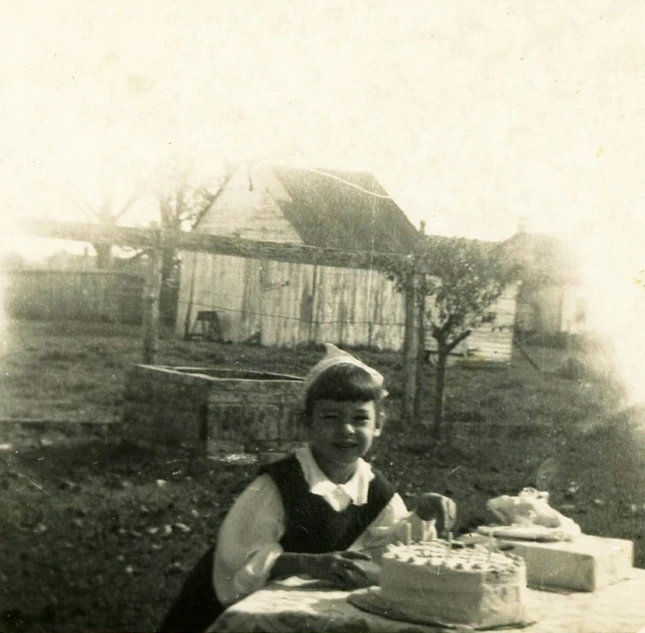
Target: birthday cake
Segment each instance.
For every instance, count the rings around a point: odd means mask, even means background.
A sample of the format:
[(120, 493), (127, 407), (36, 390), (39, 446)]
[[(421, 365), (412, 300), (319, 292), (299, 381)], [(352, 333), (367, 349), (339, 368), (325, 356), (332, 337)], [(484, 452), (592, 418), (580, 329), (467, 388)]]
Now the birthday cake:
[(490, 550), (483, 546), (455, 548), (457, 544), (437, 540), (408, 545), (390, 545), (383, 556), (380, 584), (380, 593), (383, 601), (404, 612), (415, 619), (444, 624), (463, 624), (484, 628), (488, 628), (522, 623), (527, 620), (526, 606), (527, 584), (525, 564), (519, 556)]

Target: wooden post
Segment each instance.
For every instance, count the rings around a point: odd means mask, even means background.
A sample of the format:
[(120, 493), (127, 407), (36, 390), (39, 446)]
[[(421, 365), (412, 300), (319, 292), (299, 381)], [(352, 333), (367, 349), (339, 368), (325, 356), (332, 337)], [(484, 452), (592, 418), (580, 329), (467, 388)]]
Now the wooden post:
[(318, 341), (318, 337), (317, 303), (318, 299), (317, 295), (318, 289), (318, 265), (313, 265), (312, 279), (311, 302), (310, 319), (308, 337), (308, 343), (312, 344)]
[(154, 364), (156, 359), (159, 331), (159, 307), (162, 279), (163, 250), (159, 239), (155, 248), (151, 251), (148, 272), (144, 291), (143, 334), (143, 364)]
[[(198, 257), (192, 252), (188, 254), (192, 263), (188, 302), (184, 322), (184, 340), (189, 340), (192, 326), (192, 316), (196, 271), (198, 263)], [(185, 258), (183, 268), (185, 271), (187, 267), (186, 264), (189, 258)]]
[(407, 423), (411, 423), (414, 418), (414, 405), (416, 397), (417, 379), (417, 367), (416, 363), (417, 349), (416, 311), (415, 292), (415, 276), (411, 272), (406, 279), (404, 296), (405, 300), (405, 323), (403, 356), (404, 354), (404, 388), (402, 404), (402, 419)]
[(426, 354), (425, 347), (426, 343), (425, 338), (425, 317), (426, 297), (419, 295), (417, 299), (415, 308), (417, 312), (416, 323), (416, 342), (416, 356), (414, 362), (416, 367), (415, 370), (416, 382), (414, 403), (413, 408), (413, 414), (416, 422), (420, 424), (423, 422), (422, 406), (423, 408), (424, 374), (423, 369), (424, 367)]
[[(434, 414), (433, 428), (432, 433), (434, 438), (437, 440), (442, 440), (442, 433), (444, 410), (445, 372), (446, 374), (447, 360), (448, 352), (443, 341), (438, 341), (438, 350), (435, 381)], [(450, 444), (452, 431), (450, 431), (448, 439)]]

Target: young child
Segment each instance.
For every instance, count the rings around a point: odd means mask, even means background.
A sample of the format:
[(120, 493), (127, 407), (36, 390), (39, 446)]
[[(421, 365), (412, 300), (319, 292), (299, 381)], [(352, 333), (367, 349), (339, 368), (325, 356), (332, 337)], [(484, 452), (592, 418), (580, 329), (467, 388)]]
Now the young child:
[(368, 550), (374, 551), (392, 541), (403, 540), (413, 530), (414, 537), (420, 538), (429, 521), (435, 520), (439, 531), (451, 529), (456, 517), (456, 507), (452, 500), (437, 494), (422, 495), (415, 514), (408, 511), (403, 501), (383, 475), (362, 459), (382, 432), (384, 420), (383, 401), (387, 393), (383, 387), (383, 376), (354, 357), (332, 345), (326, 345), (327, 354), (309, 373), (304, 382), (304, 412), (309, 442), (287, 458), (262, 467), (258, 476), (242, 493), (231, 508), (220, 529), (217, 546), (209, 551), (192, 573), (160, 629), (163, 633), (205, 630), (225, 608), (276, 579), (297, 575), (324, 580), (336, 586), (348, 589), (374, 584), (377, 580)]

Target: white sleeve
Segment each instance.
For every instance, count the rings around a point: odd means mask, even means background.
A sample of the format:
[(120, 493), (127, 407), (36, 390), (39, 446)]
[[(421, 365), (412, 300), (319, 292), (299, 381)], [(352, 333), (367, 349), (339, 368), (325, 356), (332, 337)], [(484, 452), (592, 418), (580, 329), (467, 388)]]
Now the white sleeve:
[(214, 565), (214, 586), (219, 600), (226, 606), (263, 587), (267, 582), (274, 563), (283, 551), (279, 541), (284, 533), (284, 510), (279, 490), (270, 476), (265, 474), (258, 477), (246, 488), (235, 502), (224, 520), (219, 532)]

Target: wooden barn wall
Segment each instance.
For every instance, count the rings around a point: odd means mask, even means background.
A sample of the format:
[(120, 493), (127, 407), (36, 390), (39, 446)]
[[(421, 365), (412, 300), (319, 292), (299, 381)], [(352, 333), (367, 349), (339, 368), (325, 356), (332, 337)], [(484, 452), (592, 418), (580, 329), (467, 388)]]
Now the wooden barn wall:
[(244, 297), (249, 294), (248, 281), (249, 262), (256, 261), (226, 256), (197, 253), (189, 253), (184, 256), (180, 287), (177, 324), (182, 333), (193, 327), (199, 311), (217, 311), (224, 331), (225, 339), (236, 342), (242, 341), (253, 333), (253, 324), (249, 324), (250, 315), (249, 310), (243, 311)]
[(314, 298), (314, 342), (330, 341), (349, 346), (367, 345), (379, 349), (400, 349), (402, 345), (405, 319), (403, 298), (395, 289), (393, 283), (386, 279), (384, 275), (376, 271), (320, 267), (317, 271), (316, 284), (317, 288)]
[(225, 340), (239, 342), (259, 333), (263, 345), (290, 346), (310, 342), (331, 342), (348, 346), (366, 345), (379, 349), (401, 349), (404, 326), (404, 309), (402, 297), (382, 274), (373, 271), (325, 267), (213, 255), (187, 254), (184, 261), (180, 294), (178, 323), (183, 334), (187, 315), (191, 328), (199, 310), (214, 310), (218, 312)]
[[(225, 341), (240, 342), (258, 334), (262, 344), (269, 346), (293, 346), (304, 343), (332, 342), (341, 346), (369, 346), (375, 349), (398, 350), (402, 349), (405, 319), (403, 297), (385, 276), (375, 271), (326, 267), (195, 253), (185, 256), (180, 290), (179, 323), (181, 334), (189, 306), (191, 327), (199, 310), (214, 310), (218, 312)], [(475, 330), (456, 351), (475, 359), (506, 362), (511, 361), (516, 303), (516, 287), (508, 288), (492, 308), (496, 315), (495, 321)], [(435, 349), (435, 341), (428, 335), (426, 342), (427, 349)]]
[(508, 288), (493, 306), (492, 311), (496, 314), (495, 319), (492, 323), (484, 324), (473, 331), (466, 341), (468, 355), (481, 360), (510, 362), (512, 355), (516, 305), (516, 285)]

